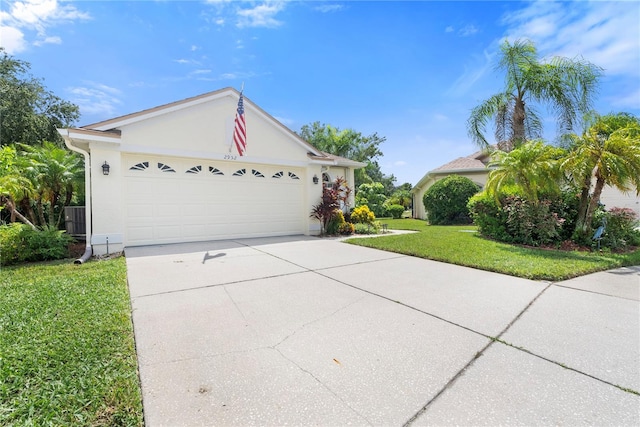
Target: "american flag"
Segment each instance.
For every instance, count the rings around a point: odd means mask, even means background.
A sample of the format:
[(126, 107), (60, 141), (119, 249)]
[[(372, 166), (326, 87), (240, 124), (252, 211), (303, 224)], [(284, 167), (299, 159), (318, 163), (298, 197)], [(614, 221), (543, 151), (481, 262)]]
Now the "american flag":
[(246, 128), (245, 115), (243, 103), (243, 96), (242, 91), (240, 94), (235, 121), (233, 140), (240, 156), (243, 156), (246, 150)]

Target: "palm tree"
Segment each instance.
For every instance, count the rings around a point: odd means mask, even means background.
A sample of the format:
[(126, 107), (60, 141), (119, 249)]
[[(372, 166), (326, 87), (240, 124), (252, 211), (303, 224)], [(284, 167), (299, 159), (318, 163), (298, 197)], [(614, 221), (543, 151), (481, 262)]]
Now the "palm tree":
[(559, 161), (565, 150), (544, 144), (541, 140), (526, 142), (509, 152), (498, 150), (494, 152), (492, 159), (488, 166), (491, 170), (486, 186), (487, 193), (497, 195), (504, 186), (514, 185), (521, 190), (525, 198), (537, 204), (541, 193), (559, 193), (559, 184), (561, 176), (559, 165)]
[[(619, 113), (592, 117), (593, 124), (580, 137), (571, 134), (572, 147), (562, 164), (562, 168), (567, 171), (567, 175), (581, 188), (581, 196), (576, 231), (580, 233), (589, 233), (593, 215), (600, 201), (600, 196), (605, 185), (613, 186), (626, 193), (635, 190), (636, 194), (640, 194), (640, 118), (626, 113)], [(595, 178), (595, 185), (591, 194), (592, 178)]]
[(84, 176), (83, 172), (82, 159), (75, 154), (50, 142), (45, 142), (40, 146), (34, 146), (20, 145), (24, 152), (23, 164), (25, 175), (30, 178), (36, 191), (35, 200), (39, 218), (42, 226), (46, 225), (43, 204), (49, 204), (48, 223), (50, 227), (59, 227), (63, 214), (63, 207), (69, 205), (72, 199), (74, 190), (78, 185)]
[(583, 60), (554, 57), (548, 62), (540, 62), (536, 48), (532, 42), (519, 40), (512, 44), (505, 40), (501, 46), (501, 56), (496, 68), (505, 71), (505, 90), (492, 96), (473, 109), (467, 123), (468, 133), (475, 143), (484, 149), (490, 145), (484, 135), (486, 124), (493, 118), (495, 119), (495, 136), (500, 148), (509, 151), (529, 139), (540, 138), (542, 131), (542, 120), (532, 105), (536, 103), (546, 103), (551, 107), (557, 117), (558, 126), (562, 133), (571, 132), (580, 114), (589, 111), (602, 69)]

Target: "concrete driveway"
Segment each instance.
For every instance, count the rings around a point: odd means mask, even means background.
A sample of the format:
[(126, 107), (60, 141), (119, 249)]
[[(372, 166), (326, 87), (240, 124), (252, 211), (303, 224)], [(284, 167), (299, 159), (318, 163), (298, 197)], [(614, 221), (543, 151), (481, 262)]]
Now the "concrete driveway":
[(346, 244), (339, 241), (300, 236), (129, 248), (126, 253), (146, 426), (303, 425), (640, 425), (640, 267), (624, 268), (554, 284), (532, 281)]

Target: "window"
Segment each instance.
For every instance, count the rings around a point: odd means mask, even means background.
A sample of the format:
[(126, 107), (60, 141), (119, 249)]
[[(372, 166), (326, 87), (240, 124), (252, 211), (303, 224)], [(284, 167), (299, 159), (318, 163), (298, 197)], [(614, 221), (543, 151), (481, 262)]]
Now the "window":
[(158, 162), (158, 168), (163, 172), (175, 172), (175, 170), (169, 166), (163, 163)]
[(139, 171), (146, 170), (149, 166), (149, 162), (142, 162), (130, 167), (130, 170), (141, 170)]

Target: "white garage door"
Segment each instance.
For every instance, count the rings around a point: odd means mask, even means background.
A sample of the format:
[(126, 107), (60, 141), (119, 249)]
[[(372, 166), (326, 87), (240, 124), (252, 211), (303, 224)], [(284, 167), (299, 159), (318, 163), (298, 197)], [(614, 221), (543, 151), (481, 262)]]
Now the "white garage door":
[(125, 170), (124, 182), (126, 234), (125, 239), (128, 246), (237, 238), (300, 234), (304, 233), (304, 170), (295, 168), (255, 165), (237, 162), (224, 162), (206, 161), (169, 157), (165, 158), (136, 156), (126, 156), (124, 160)]

